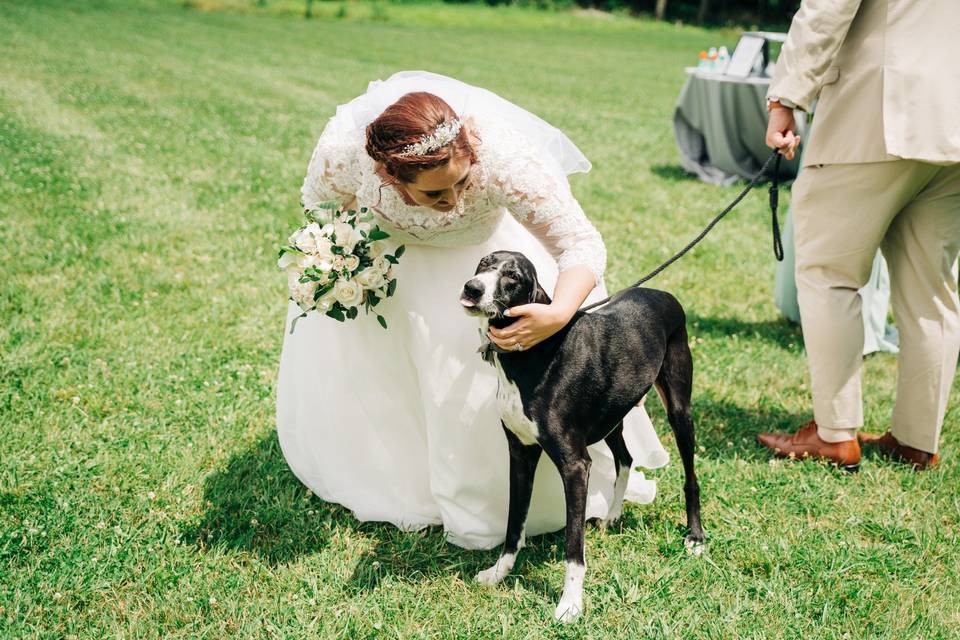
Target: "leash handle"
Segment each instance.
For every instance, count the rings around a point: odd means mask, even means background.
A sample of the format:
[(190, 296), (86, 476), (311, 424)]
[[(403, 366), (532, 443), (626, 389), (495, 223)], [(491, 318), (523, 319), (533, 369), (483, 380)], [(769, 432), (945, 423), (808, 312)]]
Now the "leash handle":
[(779, 175), (782, 156), (779, 152), (775, 151), (776, 155), (769, 191), (769, 204), (771, 212), (771, 222), (773, 241), (774, 256), (778, 262), (782, 262), (784, 258), (784, 251), (778, 217), (779, 195)]

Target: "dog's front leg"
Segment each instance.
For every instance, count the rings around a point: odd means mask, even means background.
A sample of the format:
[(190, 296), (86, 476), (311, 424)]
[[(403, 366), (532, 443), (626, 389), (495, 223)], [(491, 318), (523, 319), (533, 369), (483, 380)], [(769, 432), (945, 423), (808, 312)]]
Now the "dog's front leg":
[(591, 460), (585, 449), (576, 453), (561, 454), (556, 461), (563, 480), (566, 503), (566, 513), (567, 517), (565, 534), (566, 538), (565, 553), (566, 567), (563, 593), (555, 611), (556, 620), (566, 623), (573, 622), (583, 610), (583, 584), (585, 572), (584, 543), (584, 531), (588, 485)]
[(484, 584), (497, 584), (512, 570), (519, 550), (525, 542), (524, 527), (528, 512), (533, 488), (536, 469), (542, 450), (539, 445), (523, 445), (516, 436), (504, 426), (509, 448), (510, 458), (509, 507), (506, 537), (502, 554), (493, 566), (477, 574), (476, 580)]

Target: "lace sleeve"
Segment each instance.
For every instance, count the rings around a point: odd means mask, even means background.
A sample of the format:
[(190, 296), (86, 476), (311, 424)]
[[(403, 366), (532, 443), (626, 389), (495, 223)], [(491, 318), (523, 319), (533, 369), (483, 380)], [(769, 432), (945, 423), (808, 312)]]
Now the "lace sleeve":
[(358, 154), (364, 152), (359, 139), (353, 140), (340, 131), (334, 117), (328, 123), (320, 137), (313, 152), (301, 190), (301, 202), (305, 209), (310, 209), (320, 203), (335, 200), (345, 204), (353, 200), (359, 187), (361, 171)]
[(556, 260), (560, 271), (579, 265), (585, 265), (592, 271), (598, 284), (602, 283), (606, 262), (606, 249), (600, 234), (588, 219), (559, 169), (553, 170), (538, 154), (522, 143), (522, 138), (506, 132), (491, 136), (484, 135), (483, 145), (492, 201), (499, 206), (503, 206), (534, 235)]

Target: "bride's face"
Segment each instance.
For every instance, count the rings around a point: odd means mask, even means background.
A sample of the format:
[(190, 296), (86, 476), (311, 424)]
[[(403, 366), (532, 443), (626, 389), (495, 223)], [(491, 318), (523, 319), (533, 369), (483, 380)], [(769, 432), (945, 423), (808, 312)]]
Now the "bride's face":
[(455, 207), (468, 183), (471, 164), (470, 159), (466, 157), (451, 159), (446, 165), (419, 172), (413, 182), (402, 182), (403, 186), (411, 199), (421, 206), (429, 207), (442, 212), (450, 211)]

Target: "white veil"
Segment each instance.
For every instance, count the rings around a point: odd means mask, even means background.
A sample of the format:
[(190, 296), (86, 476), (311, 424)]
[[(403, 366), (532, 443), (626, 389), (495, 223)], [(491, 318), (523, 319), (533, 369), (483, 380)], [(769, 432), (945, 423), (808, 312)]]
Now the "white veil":
[(591, 168), (591, 163), (564, 133), (535, 115), (488, 90), (473, 86), (445, 76), (424, 71), (401, 71), (384, 80), (371, 81), (365, 93), (346, 104), (339, 106), (329, 125), (352, 139), (359, 134), (390, 105), (408, 92), (427, 91), (444, 99), (460, 117), (475, 115), (493, 119), (523, 135), (528, 143), (541, 151), (541, 157), (556, 174), (563, 177), (576, 172), (587, 173)]

